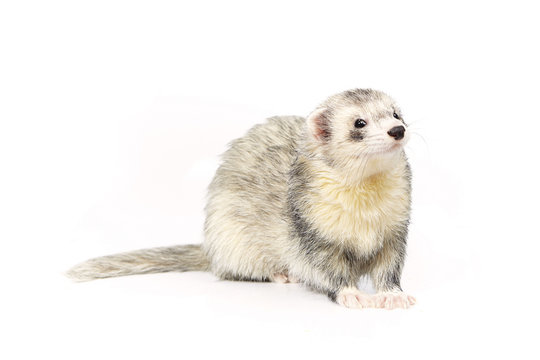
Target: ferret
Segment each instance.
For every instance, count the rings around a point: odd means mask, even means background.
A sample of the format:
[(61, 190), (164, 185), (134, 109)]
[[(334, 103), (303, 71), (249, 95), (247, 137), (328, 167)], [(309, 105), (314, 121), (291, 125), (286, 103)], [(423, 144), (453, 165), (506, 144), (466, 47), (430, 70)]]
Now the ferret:
[[(249, 130), (247, 134), (231, 143), (209, 187), (204, 228), (205, 239), (201, 245), (184, 245), (143, 250), (91, 259), (68, 270), (68, 276), (79, 281), (118, 276), (175, 271), (209, 271), (224, 280), (298, 282), (317, 292), (325, 294), (333, 301), (348, 308), (410, 308), (417, 300), (401, 291), (400, 281), (405, 257), (411, 205), (411, 171), (403, 148), (410, 137), (402, 113), (394, 100), (383, 92), (370, 89), (353, 89), (331, 96), (305, 118), (296, 116), (273, 117)], [(357, 284), (362, 276), (370, 276), (377, 294), (369, 294), (359, 291)]]

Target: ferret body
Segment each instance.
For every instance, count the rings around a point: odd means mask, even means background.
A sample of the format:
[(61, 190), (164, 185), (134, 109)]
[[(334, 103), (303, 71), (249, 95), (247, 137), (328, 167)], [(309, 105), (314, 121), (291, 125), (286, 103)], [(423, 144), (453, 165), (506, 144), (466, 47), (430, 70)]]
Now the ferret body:
[[(409, 137), (399, 109), (389, 95), (373, 90), (355, 89), (331, 96), (305, 119), (301, 117), (274, 117), (254, 127), (243, 137), (234, 141), (224, 156), (209, 189), (205, 226), (205, 242), (201, 245), (190, 245), (144, 250), (92, 259), (77, 266), (67, 273), (74, 279), (82, 280), (154, 272), (199, 270), (212, 272), (221, 279), (258, 281), (301, 282), (314, 290), (328, 295), (331, 300), (350, 308), (378, 307), (389, 308), (407, 308), (415, 303), (414, 298), (403, 293), (399, 284), (404, 261), (410, 210), (410, 169), (402, 147)], [(377, 291), (375, 295), (364, 294), (357, 289), (357, 283), (364, 274), (370, 276)]]

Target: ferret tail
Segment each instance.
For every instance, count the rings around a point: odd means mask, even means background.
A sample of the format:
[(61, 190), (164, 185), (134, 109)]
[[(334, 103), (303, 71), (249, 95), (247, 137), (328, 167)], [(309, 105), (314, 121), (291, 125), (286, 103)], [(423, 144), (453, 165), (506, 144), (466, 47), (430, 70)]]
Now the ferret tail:
[(200, 245), (178, 245), (180, 246), (153, 248), (123, 253), (90, 259), (75, 266), (67, 271), (66, 275), (75, 281), (81, 282), (97, 279), (130, 275), (169, 272), (176, 271), (180, 272), (189, 271), (208, 271), (210, 267), (209, 261)]

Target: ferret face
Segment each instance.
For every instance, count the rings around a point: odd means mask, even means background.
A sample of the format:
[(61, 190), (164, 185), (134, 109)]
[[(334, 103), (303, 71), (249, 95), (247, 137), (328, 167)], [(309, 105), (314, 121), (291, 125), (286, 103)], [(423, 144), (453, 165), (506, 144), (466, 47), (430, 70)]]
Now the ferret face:
[(401, 112), (393, 102), (388, 98), (383, 98), (360, 104), (339, 107), (334, 110), (330, 119), (331, 133), (328, 145), (336, 151), (366, 156), (375, 155), (393, 152), (401, 149), (408, 139), (407, 129), (402, 117)]
[(384, 93), (372, 90), (364, 90), (358, 89), (335, 95), (330, 98), (308, 117), (308, 128), (319, 152), (324, 156), (328, 163), (345, 171), (362, 170), (362, 176), (385, 170), (395, 164), (395, 159), (400, 157), (403, 147), (410, 138), (400, 110), (392, 99)]

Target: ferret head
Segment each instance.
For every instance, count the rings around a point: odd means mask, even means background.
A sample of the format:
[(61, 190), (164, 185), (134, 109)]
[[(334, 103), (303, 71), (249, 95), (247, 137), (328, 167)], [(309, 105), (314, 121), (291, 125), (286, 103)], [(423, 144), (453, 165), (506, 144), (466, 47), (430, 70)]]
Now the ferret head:
[(329, 98), (310, 114), (307, 120), (308, 143), (309, 151), (318, 156), (323, 158), (327, 164), (350, 179), (361, 179), (392, 168), (403, 158), (403, 147), (408, 140), (409, 135), (400, 110), (393, 99), (381, 92), (369, 89), (356, 89), (337, 94)]

